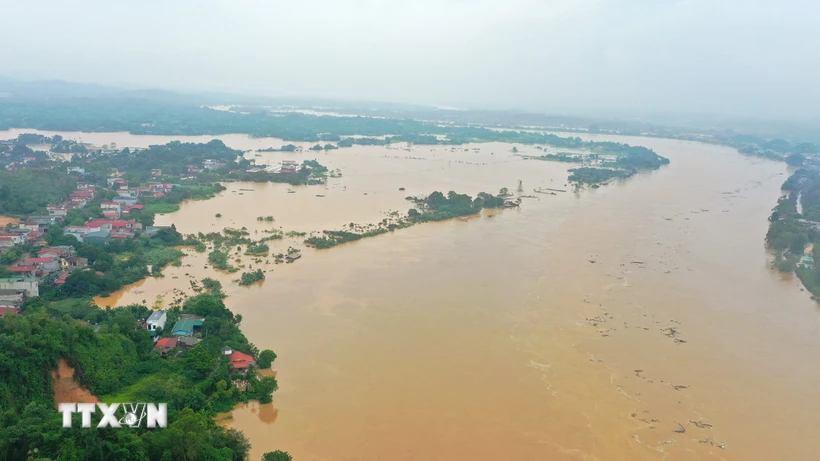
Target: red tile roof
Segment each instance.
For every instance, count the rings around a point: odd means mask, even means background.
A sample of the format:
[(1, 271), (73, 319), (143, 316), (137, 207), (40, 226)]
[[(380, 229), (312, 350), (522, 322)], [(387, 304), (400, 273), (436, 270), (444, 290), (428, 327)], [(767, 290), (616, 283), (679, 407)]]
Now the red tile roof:
[(164, 349), (169, 348), (173, 348), (177, 346), (178, 338), (174, 337), (169, 338), (162, 338), (158, 340), (154, 347), (157, 348)]
[(48, 249), (43, 249), (38, 251), (38, 255), (44, 254), (47, 253), (61, 254), (63, 253), (62, 250), (58, 249), (50, 248), (46, 248)]
[(56, 285), (60, 285), (64, 284), (69, 275), (70, 274), (65, 274), (56, 280), (55, 280), (54, 284)]
[(12, 272), (31, 272), (36, 271), (37, 267), (35, 266), (8, 266), (7, 269), (8, 270)]
[(30, 258), (26, 258), (26, 263), (47, 263), (54, 262), (56, 258), (50, 257), (46, 257), (34, 258), (28, 257)]
[(255, 361), (252, 356), (243, 353), (238, 351), (234, 351), (229, 358), (232, 368), (237, 369), (242, 369), (247, 368), (251, 364), (255, 364)]
[(19, 314), (19, 308), (15, 307), (6, 307), (0, 306), (0, 317), (2, 317), (8, 314)]

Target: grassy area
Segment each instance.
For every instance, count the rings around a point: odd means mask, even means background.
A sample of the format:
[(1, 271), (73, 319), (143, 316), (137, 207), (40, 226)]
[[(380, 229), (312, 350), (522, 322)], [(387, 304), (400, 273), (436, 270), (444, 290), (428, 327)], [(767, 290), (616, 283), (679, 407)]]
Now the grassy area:
[(178, 204), (160, 203), (155, 203), (151, 204), (145, 205), (144, 209), (150, 213), (159, 214), (164, 214), (176, 212), (180, 208)]

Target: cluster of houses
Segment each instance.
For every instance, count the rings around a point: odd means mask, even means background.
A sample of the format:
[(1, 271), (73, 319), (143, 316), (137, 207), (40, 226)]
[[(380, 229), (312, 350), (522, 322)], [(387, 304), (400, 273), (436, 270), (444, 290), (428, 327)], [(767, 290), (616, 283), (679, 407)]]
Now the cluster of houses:
[[(189, 350), (202, 341), (197, 335), (205, 321), (204, 317), (188, 314), (183, 314), (170, 330), (170, 336), (159, 338), (160, 334), (164, 331), (168, 320), (167, 311), (163, 310), (156, 310), (143, 323), (143, 327), (155, 341), (154, 349), (160, 352), (163, 357), (167, 356), (178, 350), (183, 351)], [(233, 350), (226, 345), (222, 350), (223, 355), (228, 356), (231, 372), (243, 374), (247, 372), (251, 365), (256, 365), (255, 359), (251, 356), (242, 352)]]
[[(161, 196), (173, 189), (173, 184), (159, 183), (130, 188), (123, 178), (110, 178), (109, 185), (117, 185), (120, 195), (111, 201), (101, 203), (102, 219), (92, 219), (80, 226), (68, 226), (63, 229), (65, 235), (71, 235), (80, 242), (98, 246), (104, 245), (113, 239), (133, 239), (141, 230), (147, 235), (158, 229), (143, 229), (142, 225), (134, 219), (127, 219), (133, 212), (144, 209), (138, 202), (141, 196)], [(36, 247), (45, 247), (48, 243), (43, 239), (50, 226), (65, 220), (70, 210), (85, 207), (94, 199), (97, 193), (97, 186), (78, 180), (76, 190), (62, 203), (47, 205), (47, 216), (31, 216), (15, 228), (0, 232), (0, 251), (16, 245), (30, 244)], [(87, 259), (74, 256), (74, 249), (69, 246), (54, 246), (39, 250), (36, 257), (29, 256), (21, 258), (16, 264), (6, 267), (16, 277), (36, 280), (36, 277), (53, 277), (57, 285), (63, 284), (72, 271), (86, 269), (88, 265)], [(81, 172), (74, 167), (70, 167), (68, 172)]]
[[(108, 186), (119, 192), (119, 196), (114, 202), (128, 198), (134, 199), (134, 203), (128, 205), (136, 205), (136, 198), (143, 197), (162, 197), (173, 190), (174, 185), (171, 183), (158, 182), (149, 184), (142, 186), (130, 186), (126, 180), (120, 177), (113, 177), (107, 179)], [(155, 168), (152, 172), (152, 176), (156, 177), (162, 175), (162, 170)]]
[(55, 284), (62, 284), (71, 272), (84, 269), (88, 267), (88, 259), (76, 256), (75, 257), (74, 248), (70, 246), (54, 246), (38, 250), (36, 257), (28, 256), (24, 257), (15, 265), (5, 267), (8, 271), (12, 272), (15, 277), (30, 278), (36, 280), (36, 277), (41, 277), (57, 273), (61, 273), (55, 281)]
[(35, 278), (17, 276), (9, 278), (0, 278), (0, 317), (10, 314), (17, 314), (22, 304), (27, 297), (39, 296), (39, 281)]
[(252, 173), (265, 171), (266, 173), (281, 174), (294, 174), (298, 172), (300, 168), (300, 164), (296, 161), (292, 160), (283, 160), (283, 161), (270, 165), (263, 167), (259, 167), (248, 169), (247, 172)]

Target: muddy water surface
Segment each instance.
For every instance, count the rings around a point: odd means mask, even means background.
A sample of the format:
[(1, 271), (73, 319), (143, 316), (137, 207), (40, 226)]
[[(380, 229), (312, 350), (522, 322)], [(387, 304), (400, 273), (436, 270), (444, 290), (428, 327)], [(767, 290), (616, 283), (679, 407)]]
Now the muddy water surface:
[[(489, 144), (456, 149), (413, 147), (411, 151), (356, 147), (317, 155), (321, 162), (344, 173), (324, 186), (292, 188), (271, 184), (234, 184), (212, 201), (186, 203), (179, 212), (157, 219), (186, 233), (245, 226), (253, 233), (269, 227), (303, 231), (337, 228), (348, 222), (376, 222), (390, 210), (407, 210), (405, 197), (438, 189), (471, 193), (516, 187), (520, 178), (527, 192), (521, 208), (441, 223), (422, 225), (323, 251), (308, 250), (294, 265), (259, 265), (269, 271), (263, 284), (244, 289), (229, 283), (234, 276), (205, 269), (205, 255), (193, 254), (184, 264), (108, 298), (108, 303), (153, 302), (159, 294), (167, 301), (192, 278), (217, 277), (227, 286), (229, 307), (243, 316), (243, 331), (258, 347), (276, 350), (279, 387), (272, 405), (242, 405), (224, 423), (245, 431), (253, 444), (252, 459), (274, 449), (287, 450), (299, 460), (735, 460), (815, 460), (820, 444), (814, 433), (820, 410), (820, 369), (812, 365), (820, 352), (818, 308), (796, 281), (771, 272), (763, 245), (768, 215), (787, 172), (784, 164), (740, 156), (728, 148), (660, 139), (606, 138), (649, 146), (673, 160), (669, 166), (598, 190), (541, 195), (530, 192), (537, 187), (563, 188), (567, 165), (523, 160), (508, 153), (511, 146)], [(276, 154), (259, 160), (312, 158), (314, 154)], [(256, 216), (274, 215), (274, 223), (257, 222)], [(277, 244), (300, 246), (298, 237)]]

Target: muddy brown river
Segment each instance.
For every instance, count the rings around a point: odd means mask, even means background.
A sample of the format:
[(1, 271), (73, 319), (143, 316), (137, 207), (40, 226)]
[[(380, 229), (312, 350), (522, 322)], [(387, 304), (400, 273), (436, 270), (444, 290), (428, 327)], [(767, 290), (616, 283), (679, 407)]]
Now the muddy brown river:
[[(219, 277), (228, 292), (227, 305), (243, 317), (242, 330), (258, 347), (275, 349), (279, 386), (272, 405), (240, 405), (223, 423), (244, 431), (252, 443), (252, 460), (273, 449), (288, 450), (297, 461), (386, 460), (815, 460), (820, 449), (816, 428), (820, 418), (820, 310), (796, 280), (772, 271), (763, 245), (768, 216), (789, 170), (783, 163), (742, 156), (730, 148), (671, 140), (593, 136), (589, 137), (644, 145), (671, 159), (671, 165), (600, 189), (549, 195), (532, 193), (534, 187), (564, 189), (566, 164), (522, 160), (510, 153), (511, 145), (483, 144), (450, 149), (415, 146), (410, 150), (361, 147), (323, 153), (261, 154), (258, 161), (313, 158), (344, 173), (324, 186), (298, 187), (276, 184), (233, 184), (213, 201), (185, 203), (179, 212), (157, 218), (160, 225), (174, 223), (182, 233), (246, 226), (253, 232), (272, 227), (300, 231), (336, 229), (348, 222), (377, 222), (390, 210), (408, 210), (404, 196), (451, 190), (472, 194), (525, 185), (521, 208), (410, 228), (326, 250), (305, 250), (302, 259), (287, 265), (246, 263), (269, 271), (263, 284), (243, 289), (230, 281), (237, 277), (205, 269), (205, 255), (191, 254), (179, 268), (169, 267), (161, 279), (149, 279), (98, 302), (110, 305), (171, 300), (175, 289), (187, 290), (190, 278)], [(81, 135), (124, 146), (153, 144), (171, 139), (110, 133)], [(221, 137), (229, 146), (245, 149), (278, 146), (283, 142), (233, 135)], [(301, 237), (279, 241), (281, 248), (301, 245)], [(256, 216), (275, 216), (274, 223), (257, 222)], [(537, 153), (532, 147), (517, 146), (525, 153)]]

